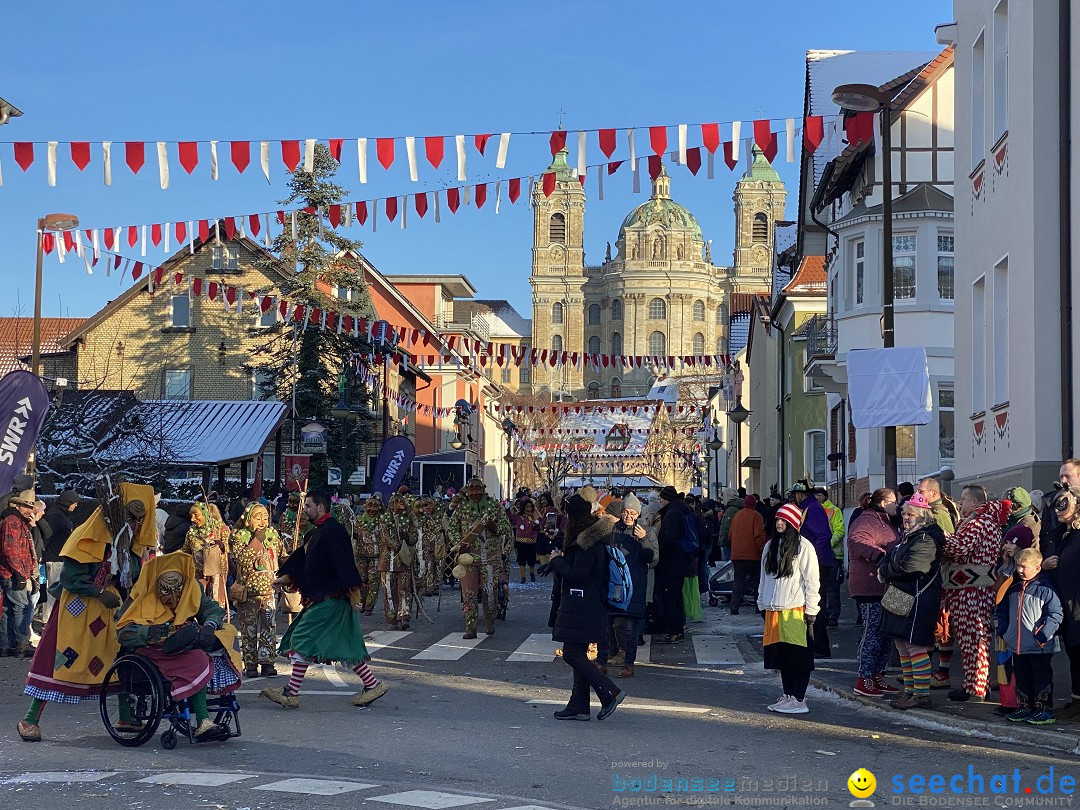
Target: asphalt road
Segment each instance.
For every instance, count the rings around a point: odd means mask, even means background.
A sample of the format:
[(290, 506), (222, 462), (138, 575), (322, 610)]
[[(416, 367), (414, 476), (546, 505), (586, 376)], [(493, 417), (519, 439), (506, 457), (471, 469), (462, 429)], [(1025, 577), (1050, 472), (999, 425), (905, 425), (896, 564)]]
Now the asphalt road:
[[(93, 702), (76, 707), (49, 705), (42, 720), (44, 743), (22, 744), (14, 730), (28, 703), (21, 693), (26, 662), (0, 658), (0, 793), (9, 807), (77, 805), (81, 808), (286, 808), (312, 796), (324, 807), (484, 807), (493, 810), (701, 804), (753, 804), (757, 806), (845, 806), (853, 799), (846, 787), (848, 775), (862, 766), (877, 775), (876, 804), (895, 804), (893, 777), (963, 774), (1020, 774), (1002, 799), (983, 794), (990, 806), (1005, 806), (1013, 798), (1063, 798), (1038, 794), (1036, 779), (1054, 767), (1055, 778), (1080, 775), (1080, 761), (1005, 742), (971, 739), (927, 720), (856, 705), (815, 690), (808, 697), (811, 714), (781, 717), (764, 709), (780, 693), (778, 675), (763, 671), (751, 634), (761, 627), (756, 616), (727, 617), (726, 610), (705, 608), (706, 617), (681, 644), (647, 649), (650, 663), (638, 665), (637, 677), (620, 682), (629, 696), (613, 717), (601, 722), (562, 722), (551, 714), (566, 703), (571, 671), (532, 635), (547, 633), (547, 585), (513, 589), (509, 619), (471, 650), (444, 638), (461, 632), (456, 592), (446, 591), (434, 624), (418, 618), (412, 632), (375, 651), (372, 668), (392, 686), (388, 695), (369, 708), (356, 709), (348, 702), (360, 683), (351, 673), (310, 669), (299, 710), (284, 710), (255, 695), (266, 683), (284, 684), (284, 676), (247, 682), (241, 692), (243, 736), (228, 742), (163, 750), (156, 738), (137, 750), (118, 747), (105, 733)], [(386, 631), (378, 615), (367, 630)], [(200, 777), (218, 784), (184, 784)]]

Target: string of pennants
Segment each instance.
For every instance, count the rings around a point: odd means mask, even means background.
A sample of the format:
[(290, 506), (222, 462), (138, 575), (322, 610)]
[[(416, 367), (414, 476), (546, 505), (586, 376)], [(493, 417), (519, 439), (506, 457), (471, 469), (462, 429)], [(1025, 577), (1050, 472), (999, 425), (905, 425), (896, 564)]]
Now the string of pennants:
[[(387, 398), (396, 403), (398, 407), (408, 413), (419, 413), (437, 418), (449, 417), (456, 410), (452, 407), (433, 407), (420, 403), (416, 399), (393, 388), (387, 386)], [(358, 369), (360, 380), (366, 385), (370, 386), (376, 395), (381, 395), (382, 383), (378, 375), (372, 374), (366, 367), (362, 366)]]
[(549, 413), (561, 415), (621, 414), (644, 415), (655, 414), (665, 409), (668, 414), (704, 414), (710, 411), (709, 406), (687, 405), (656, 404), (650, 405), (620, 405), (564, 404), (555, 404), (535, 406), (531, 405), (518, 405), (503, 403), (495, 409), (503, 415), (530, 413)]
[[(244, 174), (251, 166), (256, 143), (258, 165), (267, 182), (271, 182), (271, 165), (279, 159), (288, 172), (313, 170), (316, 143), (324, 142), (337, 162), (342, 163), (347, 142), (351, 151), (355, 148), (358, 182), (368, 183), (372, 141), (377, 165), (388, 171), (404, 154), (411, 182), (418, 182), (423, 161), (438, 171), (446, 158), (448, 139), (452, 144), (459, 183), (467, 180), (468, 143), (483, 158), (495, 133), (446, 136), (410, 136), (280, 140), (106, 141), (8, 141), (15, 163), (25, 174), (44, 152), (48, 185), (56, 186), (61, 143), (70, 161), (79, 172), (84, 172), (98, 153), (105, 186), (113, 183), (114, 152), (135, 176), (156, 158), (160, 188), (169, 189), (171, 172), (170, 153), (188, 176), (206, 161), (212, 181), (220, 178), (219, 152), (224, 152), (238, 174)], [(621, 137), (625, 141), (631, 163), (637, 163), (636, 131), (648, 131), (648, 146), (654, 157), (665, 154), (673, 141), (681, 164), (702, 159), (700, 148), (688, 148), (689, 131), (700, 130), (702, 145), (710, 157), (723, 145), (726, 160), (738, 149), (744, 122), (753, 133), (753, 139), (772, 161), (777, 152), (780, 132), (773, 132), (773, 122), (780, 122), (785, 136), (787, 162), (794, 162), (798, 131), (803, 148), (811, 153), (840, 130), (840, 115), (725, 122), (723, 126), (730, 132), (730, 140), (721, 141), (721, 123), (675, 124), (675, 139), (669, 139), (669, 125), (578, 130), (575, 134), (579, 166), (584, 166), (590, 136), (595, 136), (597, 146), (610, 160)], [(511, 136), (547, 135), (552, 156), (567, 147), (570, 132), (562, 129), (551, 132), (503, 132), (497, 136), (495, 168), (505, 168)], [(867, 141), (872, 136), (874, 116), (871, 112), (849, 115), (842, 125), (849, 136), (862, 134)], [(4, 179), (0, 163), (0, 186)]]

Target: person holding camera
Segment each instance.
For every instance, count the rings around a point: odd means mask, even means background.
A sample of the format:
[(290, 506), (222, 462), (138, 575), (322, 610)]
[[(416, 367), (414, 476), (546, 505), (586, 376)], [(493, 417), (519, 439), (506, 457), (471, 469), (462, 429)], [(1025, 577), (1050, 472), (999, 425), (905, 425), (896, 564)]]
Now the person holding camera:
[(610, 627), (609, 646), (613, 654), (608, 660), (608, 665), (621, 667), (617, 677), (634, 677), (639, 623), (644, 618), (649, 564), (656, 559), (658, 548), (656, 540), (639, 521), (641, 506), (639, 499), (631, 493), (623, 497), (620, 518), (614, 528), (612, 544), (622, 551), (629, 567), (633, 589), (629, 605), (623, 611), (609, 610)]
[(12, 496), (0, 522), (0, 596), (3, 606), (0, 612), (0, 648), (4, 655), (30, 658), (35, 650), (30, 644), (28, 623), (23, 622), (37, 586), (37, 562), (35, 558), (32, 522), (36, 498), (32, 488)]

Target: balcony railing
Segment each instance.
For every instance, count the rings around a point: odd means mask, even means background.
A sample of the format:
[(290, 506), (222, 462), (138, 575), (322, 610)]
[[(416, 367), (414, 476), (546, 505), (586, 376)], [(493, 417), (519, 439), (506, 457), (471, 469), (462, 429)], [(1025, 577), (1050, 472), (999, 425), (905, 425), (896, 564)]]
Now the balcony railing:
[(837, 331), (835, 322), (825, 315), (815, 315), (809, 321), (806, 332), (807, 340), (807, 360), (829, 358), (835, 357), (837, 349)]

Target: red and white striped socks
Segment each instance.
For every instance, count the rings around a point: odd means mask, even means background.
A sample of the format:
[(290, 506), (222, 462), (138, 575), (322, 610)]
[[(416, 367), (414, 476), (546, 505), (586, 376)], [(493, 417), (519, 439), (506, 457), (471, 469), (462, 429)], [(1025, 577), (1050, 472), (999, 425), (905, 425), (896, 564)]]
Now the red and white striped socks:
[(365, 689), (371, 689), (378, 685), (378, 680), (373, 674), (367, 664), (362, 662), (357, 664), (352, 668), (354, 672), (363, 682)]
[(292, 661), (292, 671), (284, 693), (294, 696), (298, 695), (310, 664), (302, 659), (294, 657)]

